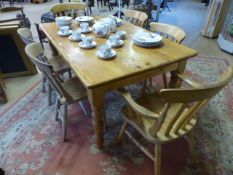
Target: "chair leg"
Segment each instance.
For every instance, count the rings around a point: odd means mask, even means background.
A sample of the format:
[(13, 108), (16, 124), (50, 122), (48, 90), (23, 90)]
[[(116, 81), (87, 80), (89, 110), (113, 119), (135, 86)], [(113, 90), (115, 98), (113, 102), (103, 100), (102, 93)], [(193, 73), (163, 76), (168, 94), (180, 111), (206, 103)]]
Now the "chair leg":
[(160, 175), (161, 169), (161, 145), (160, 144), (156, 144), (155, 147), (155, 156), (154, 165), (155, 175)]
[(42, 92), (45, 93), (46, 79), (44, 75), (42, 75)]
[(48, 98), (47, 96), (48, 100), (48, 105), (49, 107), (52, 103), (51, 102), (51, 94), (52, 90), (50, 84), (48, 84)]
[(68, 72), (69, 79), (73, 78), (72, 77), (72, 73), (70, 69)]
[(195, 143), (194, 138), (192, 130), (188, 135), (188, 137), (186, 137), (188, 142), (191, 155), (191, 156), (193, 163), (194, 167), (197, 167), (197, 158), (195, 152)]
[(164, 87), (167, 88), (167, 78), (165, 72), (163, 75), (163, 79)]
[(61, 103), (60, 105), (60, 101), (57, 97), (56, 99), (56, 107), (55, 120), (58, 121), (58, 117), (60, 108)]
[(119, 144), (122, 137), (126, 128), (127, 128), (128, 123), (125, 121), (124, 122), (120, 130), (115, 142), (116, 145)]
[(145, 92), (146, 90), (147, 80), (145, 80), (141, 83), (143, 84), (141, 90), (140, 95), (142, 96)]
[(82, 101), (79, 101), (79, 104), (81, 108), (86, 116), (90, 116), (91, 114), (88, 112), (87, 111), (85, 107), (86, 106), (84, 106)]
[(63, 108), (64, 109), (63, 112), (62, 127), (62, 135), (64, 143), (66, 140), (67, 142), (67, 107), (69, 107), (65, 104)]

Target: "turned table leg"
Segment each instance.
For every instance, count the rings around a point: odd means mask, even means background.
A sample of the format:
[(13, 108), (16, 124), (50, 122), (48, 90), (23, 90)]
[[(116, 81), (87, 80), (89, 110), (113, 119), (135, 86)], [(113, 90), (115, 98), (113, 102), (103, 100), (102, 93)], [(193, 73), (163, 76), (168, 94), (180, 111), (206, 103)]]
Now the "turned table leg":
[(96, 90), (90, 89), (92, 90), (88, 90), (88, 99), (90, 103), (92, 112), (93, 121), (93, 125), (95, 132), (96, 140), (96, 144), (98, 148), (102, 148), (104, 144), (104, 118), (105, 114), (104, 107), (104, 95), (103, 90)]
[(169, 85), (170, 88), (175, 88), (180, 87), (182, 82), (178, 76), (177, 77), (177, 73), (183, 73), (185, 69), (187, 61), (188, 60), (184, 60), (180, 62), (178, 68), (176, 70), (172, 71), (171, 72), (171, 79)]

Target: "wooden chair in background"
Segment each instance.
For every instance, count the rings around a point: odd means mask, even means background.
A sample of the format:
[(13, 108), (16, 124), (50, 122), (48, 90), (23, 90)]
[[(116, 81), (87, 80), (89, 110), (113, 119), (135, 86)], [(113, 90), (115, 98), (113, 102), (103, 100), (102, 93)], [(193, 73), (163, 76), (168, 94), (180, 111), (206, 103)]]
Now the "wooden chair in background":
[[(53, 70), (55, 71), (57, 75), (62, 77), (63, 74), (67, 72), (68, 72), (70, 78), (72, 77), (71, 70), (70, 66), (67, 64), (61, 56), (54, 56), (50, 58), (48, 58), (46, 57), (42, 47), (42, 45), (41, 44), (40, 57), (41, 61), (45, 61), (44, 62), (52, 65), (53, 66)], [(25, 44), (26, 45), (31, 44), (29, 43), (35, 42), (33, 39), (30, 29), (26, 28), (19, 28), (17, 31), (17, 32), (22, 40)], [(48, 105), (51, 105), (51, 88), (48, 84)], [(46, 82), (46, 75), (45, 77), (43, 73), (42, 76), (43, 74), (43, 83), (42, 81), (43, 92), (45, 92)]]
[(56, 5), (51, 8), (51, 11), (54, 15), (54, 17), (63, 16), (70, 16), (74, 19), (81, 14), (85, 14), (86, 3), (80, 2), (66, 2), (68, 3), (64, 3), (58, 4)]
[[(233, 76), (233, 67), (229, 67), (221, 76), (219, 82), (213, 85), (206, 86), (202, 86), (197, 83), (192, 81), (186, 77), (180, 76), (181, 79), (190, 84), (194, 88), (187, 88), (163, 89), (155, 93), (145, 95), (136, 100), (134, 100), (126, 89), (118, 89), (118, 92), (123, 96), (127, 103), (127, 105), (123, 111), (124, 113), (124, 122), (117, 138), (116, 143), (118, 143), (122, 137), (124, 132), (148, 157), (154, 161), (154, 165), (155, 175), (159, 175), (161, 166), (161, 145), (172, 141), (184, 136), (188, 141), (193, 161), (196, 163), (196, 157), (195, 157), (193, 141), (192, 130), (197, 122), (198, 118), (196, 113), (207, 104), (210, 99), (220, 91), (223, 87), (229, 83)], [(126, 130), (128, 125), (131, 125), (135, 129), (148, 141), (155, 144), (155, 151), (154, 155), (152, 154), (145, 148)]]
[(145, 13), (140, 11), (134, 10), (124, 10), (124, 16), (125, 20), (140, 27), (144, 27), (144, 24), (145, 26), (147, 19), (148, 21), (148, 15)]
[(42, 45), (42, 46), (44, 50), (44, 43), (48, 43), (48, 41), (45, 34), (44, 34), (40, 28), (38, 23), (34, 23), (36, 27), (37, 32), (39, 40)]
[[(48, 81), (50, 85), (55, 91), (57, 95), (56, 104), (56, 120), (60, 119), (62, 123), (62, 136), (64, 141), (68, 140), (67, 139), (67, 124), (68, 108), (67, 110), (68, 105), (73, 104), (71, 103), (79, 102), (85, 99), (86, 99), (86, 90), (85, 88), (77, 77), (74, 77), (68, 80), (64, 81), (57, 76), (56, 74), (57, 74), (54, 70), (52, 65), (48, 63), (46, 63), (38, 59), (38, 58), (43, 51), (43, 50), (40, 43), (35, 42), (30, 44), (29, 44), (25, 47), (25, 51), (32, 61), (38, 68), (41, 71)], [(85, 108), (82, 107), (84, 106), (80, 103), (81, 106), (85, 113), (86, 114)]]
[(26, 20), (25, 15), (23, 9), (23, 7), (2, 7), (4, 8), (0, 8), (0, 14), (2, 13), (6, 13), (10, 12), (19, 11), (21, 12), (21, 17), (17, 17), (8, 19), (0, 20), (0, 23), (3, 23), (15, 21), (20, 21), (21, 26), (25, 26), (26, 24)]
[[(176, 26), (168, 24), (163, 23), (151, 22), (150, 25), (150, 31), (155, 32), (171, 40), (180, 44), (181, 44), (184, 39), (185, 39), (186, 35), (186, 33), (180, 28)], [(165, 89), (166, 88), (168, 87), (167, 82), (167, 78), (166, 74), (163, 74), (163, 80)], [(151, 86), (152, 84), (152, 79), (149, 79), (149, 82)], [(145, 88), (147, 81), (143, 82), (145, 83), (143, 89)]]
[(176, 26), (168, 24), (162, 23), (151, 22), (150, 25), (150, 31), (159, 33), (160, 35), (164, 36), (169, 39), (178, 43), (181, 44), (184, 39), (185, 39), (186, 35), (184, 31), (180, 28)]

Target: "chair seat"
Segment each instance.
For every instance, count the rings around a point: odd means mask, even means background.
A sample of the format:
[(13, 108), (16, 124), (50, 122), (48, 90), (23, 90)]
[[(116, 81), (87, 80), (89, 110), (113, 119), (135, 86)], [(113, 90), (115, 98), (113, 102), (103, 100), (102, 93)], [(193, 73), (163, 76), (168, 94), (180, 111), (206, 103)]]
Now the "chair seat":
[[(156, 121), (157, 120), (143, 117), (129, 117), (129, 115), (127, 115), (127, 111), (125, 107), (123, 110), (125, 119), (129, 122), (134, 125), (137, 130), (149, 141), (155, 143), (161, 143), (165, 142), (170, 141), (177, 138), (186, 133), (194, 127), (196, 123), (196, 119), (192, 119), (185, 127), (185, 130), (180, 129), (176, 132), (174, 131), (177, 124), (174, 125), (170, 132), (171, 133), (166, 134), (167, 129), (169, 125), (174, 117), (174, 115), (180, 108), (182, 104), (178, 103), (174, 104), (171, 104), (165, 120), (160, 128), (160, 130), (158, 131), (156, 136), (152, 136), (149, 130), (155, 123)], [(164, 103), (160, 98), (158, 93), (154, 93), (152, 94), (144, 95), (144, 96), (136, 100), (137, 103), (142, 106), (158, 114), (163, 108), (165, 104)], [(178, 119), (176, 123), (179, 121)]]
[(52, 58), (48, 59), (48, 61), (53, 67), (54, 71), (60, 73), (64, 73), (68, 71), (69, 69), (70, 71), (70, 67), (61, 56), (53, 56), (55, 57), (50, 57)]
[(77, 77), (73, 77), (75, 78), (72, 78), (62, 83), (62, 85), (64, 89), (69, 95), (69, 96), (73, 98), (69, 100), (65, 99), (62, 99), (61, 102), (64, 103), (73, 103), (77, 101), (79, 101), (87, 97), (86, 90), (86, 88), (85, 88)]

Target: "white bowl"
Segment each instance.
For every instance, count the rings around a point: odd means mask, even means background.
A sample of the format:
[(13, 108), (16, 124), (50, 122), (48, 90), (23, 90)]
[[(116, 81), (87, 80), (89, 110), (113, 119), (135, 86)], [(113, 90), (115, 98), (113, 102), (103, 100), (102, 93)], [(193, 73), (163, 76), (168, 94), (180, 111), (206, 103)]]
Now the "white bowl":
[(72, 22), (72, 17), (66, 16), (59, 16), (61, 17), (56, 17), (55, 19), (57, 26), (61, 27), (62, 26), (70, 26)]
[(88, 25), (92, 25), (94, 21), (93, 22), (94, 18), (90, 16), (78, 16), (80, 17), (76, 17), (75, 20), (76, 24), (80, 24), (84, 22), (90, 24)]

